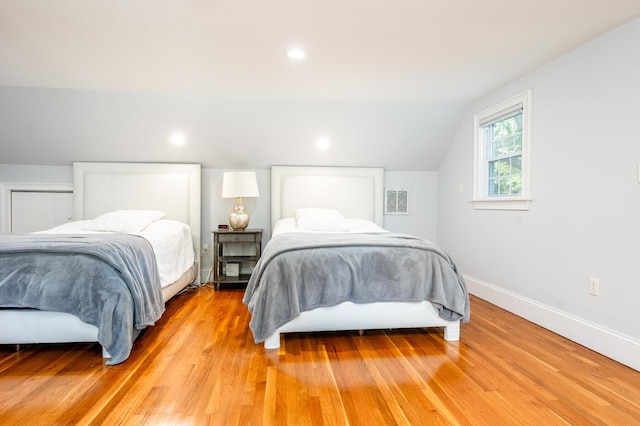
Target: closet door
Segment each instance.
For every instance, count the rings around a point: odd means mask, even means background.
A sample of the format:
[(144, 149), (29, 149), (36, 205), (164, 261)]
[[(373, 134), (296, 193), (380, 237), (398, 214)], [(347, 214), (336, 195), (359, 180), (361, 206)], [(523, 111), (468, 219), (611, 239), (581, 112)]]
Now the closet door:
[(72, 219), (73, 209), (73, 193), (64, 191), (17, 191), (11, 191), (11, 217), (10, 224), (12, 233), (24, 233), (45, 230), (64, 223)]

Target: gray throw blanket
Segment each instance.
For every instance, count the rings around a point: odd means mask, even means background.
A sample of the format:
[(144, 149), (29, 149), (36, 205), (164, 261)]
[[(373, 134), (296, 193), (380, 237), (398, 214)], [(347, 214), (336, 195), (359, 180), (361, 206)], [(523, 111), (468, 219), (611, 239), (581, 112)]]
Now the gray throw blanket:
[(0, 234), (0, 307), (27, 308), (70, 313), (99, 329), (98, 340), (112, 357), (106, 364), (119, 364), (128, 358), (135, 338), (141, 329), (154, 324), (164, 311), (164, 307), (156, 261), (152, 247), (148, 241), (138, 236), (122, 234), (47, 235), (43, 234)]
[(401, 302), (431, 301), (438, 309), (441, 317), (448, 320), (469, 320), (469, 298), (464, 281), (450, 257), (441, 248), (429, 241), (404, 234), (303, 234), (294, 233), (280, 235), (270, 240), (255, 268), (247, 287), (243, 300), (252, 315), (250, 326), (256, 343), (263, 341), (281, 326), (305, 311), (320, 307), (332, 306), (347, 301), (358, 303), (369, 303), (386, 301)]

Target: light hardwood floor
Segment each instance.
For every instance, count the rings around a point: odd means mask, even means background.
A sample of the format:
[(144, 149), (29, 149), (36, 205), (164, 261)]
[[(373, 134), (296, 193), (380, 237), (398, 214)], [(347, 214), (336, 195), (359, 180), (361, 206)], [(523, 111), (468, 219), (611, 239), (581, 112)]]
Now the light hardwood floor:
[(123, 365), (104, 367), (99, 347), (91, 344), (35, 345), (16, 352), (14, 346), (0, 346), (0, 425), (140, 424), (157, 425), (244, 424), (315, 425), (327, 424), (376, 425), (409, 424), (521, 425), (590, 424), (629, 425), (640, 422), (640, 373), (558, 336), (479, 299), (472, 298), (472, 321), (462, 326), (460, 342), (444, 342), (441, 329), (371, 331), (360, 337), (357, 332), (308, 333), (285, 335), (280, 350), (265, 351), (262, 346), (254, 344), (248, 326), (250, 318), (241, 300), (243, 290), (225, 289), (215, 292), (207, 286), (184, 294), (169, 302), (164, 317), (138, 339), (131, 356)]

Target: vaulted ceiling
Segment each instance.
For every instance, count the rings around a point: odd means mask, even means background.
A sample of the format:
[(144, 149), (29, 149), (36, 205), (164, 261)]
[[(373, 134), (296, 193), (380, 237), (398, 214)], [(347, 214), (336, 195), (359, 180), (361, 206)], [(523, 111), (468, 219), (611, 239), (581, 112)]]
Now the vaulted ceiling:
[[(144, 109), (158, 101), (175, 104), (169, 111), (185, 109), (187, 141), (194, 140), (198, 150), (176, 156), (181, 161), (201, 161), (207, 166), (261, 167), (269, 163), (304, 163), (307, 158), (301, 147), (305, 124), (319, 132), (322, 125), (312, 117), (325, 117), (324, 132), (330, 134), (342, 153), (363, 153), (362, 163), (400, 169), (436, 169), (463, 107), (473, 100), (553, 60), (605, 32), (640, 15), (640, 0), (321, 0), (191, 0), (60, 0), (54, 1), (0, 0), (0, 85), (14, 104), (33, 102), (33, 88), (64, 89), (44, 96), (71, 96), (100, 92), (99, 98), (82, 98), (90, 104), (74, 107), (80, 110), (105, 96), (121, 96), (115, 103), (141, 99)], [(5, 117), (0, 163), (66, 163), (72, 153), (39, 159), (34, 149), (40, 141), (21, 130), (28, 122), (0, 98), (0, 111), (12, 112), (11, 122)], [(57, 136), (55, 153), (67, 146), (84, 159), (112, 159), (105, 147), (87, 148), (87, 134), (77, 138)], [(263, 154), (259, 160), (227, 164), (202, 159), (221, 153), (216, 141), (241, 144), (243, 152)], [(288, 132), (267, 126), (260, 120), (276, 120), (287, 111), (294, 120)], [(108, 141), (131, 145), (130, 133), (142, 132), (125, 124)], [(394, 151), (408, 153), (402, 165), (393, 163), (387, 150), (381, 147), (385, 142), (395, 144)], [(197, 119), (223, 111), (220, 126), (208, 126)], [(286, 56), (290, 47), (305, 48), (308, 57), (295, 61)], [(296, 156), (270, 159), (265, 143)], [(369, 121), (371, 129), (358, 131), (341, 121)], [(48, 123), (39, 138), (64, 130)], [(118, 127), (118, 116), (109, 113), (110, 126)], [(387, 115), (392, 117), (388, 127), (377, 128)], [(317, 161), (339, 163), (339, 155)], [(11, 128), (16, 119), (25, 121), (20, 128)], [(411, 162), (417, 155), (425, 159), (421, 165)], [(246, 108), (246, 113), (230, 114), (230, 110)], [(135, 134), (138, 142), (144, 146), (144, 134)]]

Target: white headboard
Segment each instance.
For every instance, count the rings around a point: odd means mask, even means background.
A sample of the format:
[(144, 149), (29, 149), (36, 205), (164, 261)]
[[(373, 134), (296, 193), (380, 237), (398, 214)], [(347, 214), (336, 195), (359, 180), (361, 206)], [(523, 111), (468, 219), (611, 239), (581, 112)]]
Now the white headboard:
[(384, 168), (336, 167), (271, 166), (271, 217), (272, 225), (281, 218), (292, 217), (295, 209), (309, 207), (334, 209), (340, 211), (346, 218), (365, 218), (383, 227), (384, 185)]
[(101, 214), (118, 209), (135, 209), (160, 210), (167, 214), (166, 218), (186, 223), (191, 227), (197, 261), (200, 262), (201, 216), (201, 166), (197, 164), (137, 163), (73, 162), (74, 220), (92, 219)]

